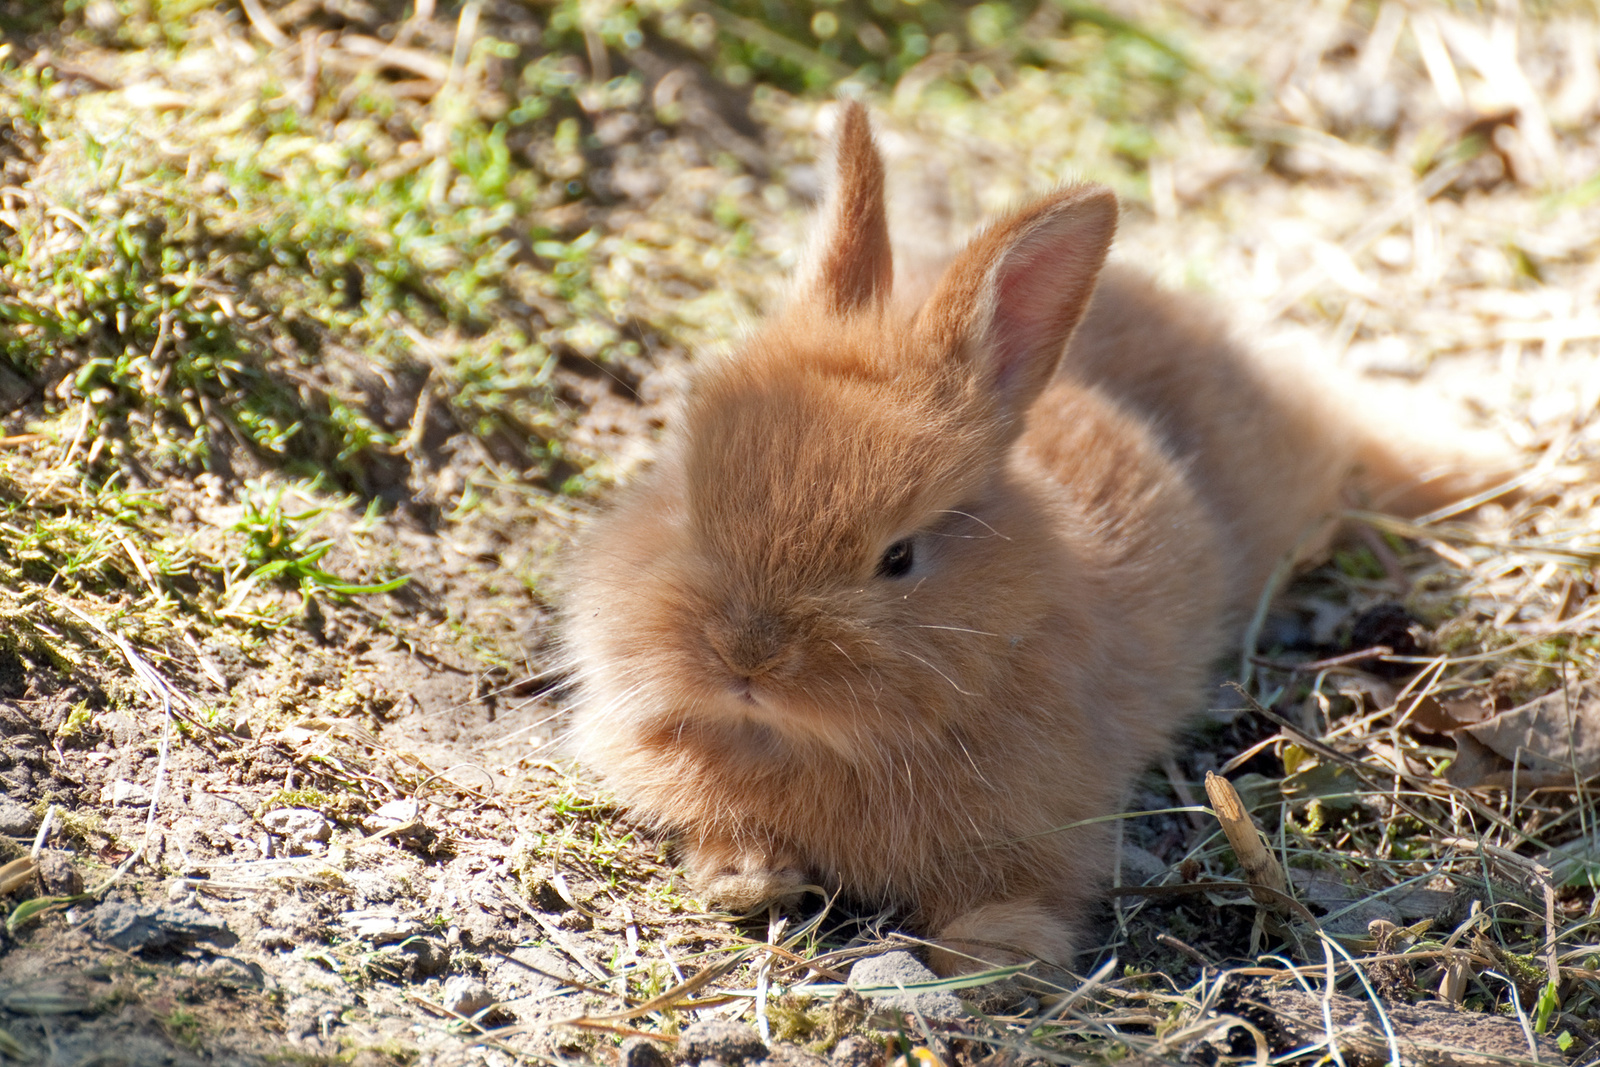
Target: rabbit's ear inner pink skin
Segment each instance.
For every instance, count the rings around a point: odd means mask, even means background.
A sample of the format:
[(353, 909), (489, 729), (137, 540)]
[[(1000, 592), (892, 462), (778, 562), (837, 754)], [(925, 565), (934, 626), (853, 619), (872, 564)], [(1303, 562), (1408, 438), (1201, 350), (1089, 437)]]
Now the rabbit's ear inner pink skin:
[(869, 117), (863, 105), (851, 101), (842, 106), (836, 149), (836, 184), (830, 200), (830, 225), (813, 291), (827, 312), (840, 316), (866, 308), (881, 307), (889, 296), (894, 275), (884, 199), (884, 169), (872, 137)]
[(1017, 418), (1033, 403), (1054, 376), (1070, 337), (1087, 309), (1115, 231), (1117, 216), (1116, 196), (1102, 186), (1069, 186), (979, 234), (951, 263), (914, 321), (913, 334), (920, 344), (969, 362), (1005, 417)]

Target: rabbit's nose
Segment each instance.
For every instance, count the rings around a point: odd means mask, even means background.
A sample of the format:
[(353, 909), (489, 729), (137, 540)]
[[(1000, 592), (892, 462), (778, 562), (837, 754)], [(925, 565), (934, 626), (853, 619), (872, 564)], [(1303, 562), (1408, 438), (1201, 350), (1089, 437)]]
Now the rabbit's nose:
[(727, 668), (742, 679), (750, 680), (768, 673), (784, 663), (789, 657), (788, 629), (777, 615), (763, 610), (735, 609), (707, 629), (708, 643)]

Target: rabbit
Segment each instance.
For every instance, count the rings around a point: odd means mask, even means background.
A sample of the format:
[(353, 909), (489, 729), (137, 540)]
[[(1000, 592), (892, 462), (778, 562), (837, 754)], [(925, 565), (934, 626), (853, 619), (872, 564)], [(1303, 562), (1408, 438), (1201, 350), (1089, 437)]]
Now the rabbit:
[(1274, 568), (1352, 488), (1419, 513), (1478, 483), (1424, 477), (1438, 453), (1414, 458), (1354, 423), (1341, 393), (1252, 358), (1200, 301), (1160, 291), (1134, 271), (1105, 264), (1119, 217), (1115, 195), (1098, 184), (1068, 184), (981, 230), (923, 293), (897, 293), (884, 205), (884, 170), (864, 107), (847, 103), (838, 122), (836, 180), (815, 267), (788, 307), (726, 359), (702, 367), (655, 461), (581, 537), (566, 564), (559, 604), (563, 637), (581, 693), (573, 718), (574, 751), (639, 819), (677, 834), (693, 881), (707, 900), (737, 911), (794, 899), (811, 884), (894, 909), (931, 941), (930, 963), (943, 974), (1032, 959), (1067, 969), (1115, 858), (1110, 822), (1136, 775), (1166, 750), (1179, 726), (1200, 707), (1209, 669)]

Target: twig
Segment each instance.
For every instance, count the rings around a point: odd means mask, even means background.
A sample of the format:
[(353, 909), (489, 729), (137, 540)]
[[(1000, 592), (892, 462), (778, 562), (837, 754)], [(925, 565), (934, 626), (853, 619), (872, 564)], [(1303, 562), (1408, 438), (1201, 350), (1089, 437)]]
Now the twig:
[[(1205, 787), (1217, 819), (1235, 854), (1257, 902), (1280, 914), (1288, 914), (1280, 899), (1289, 894), (1289, 884), (1283, 868), (1267, 847), (1231, 782), (1213, 772), (1207, 772)], [(1267, 894), (1259, 893), (1260, 889), (1271, 890)]]

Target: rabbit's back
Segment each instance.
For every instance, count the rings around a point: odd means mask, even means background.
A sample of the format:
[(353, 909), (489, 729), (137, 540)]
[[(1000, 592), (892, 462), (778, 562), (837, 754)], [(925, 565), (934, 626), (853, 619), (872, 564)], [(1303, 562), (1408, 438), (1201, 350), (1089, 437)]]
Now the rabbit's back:
[[(1213, 311), (1194, 297), (1163, 291), (1138, 271), (1112, 266), (1103, 271), (1095, 296), (1066, 353), (1058, 377), (1100, 389), (1141, 420), (1181, 468), (1219, 532), (1219, 551), (1225, 563), (1228, 586), (1221, 600), (1234, 615), (1254, 604), (1271, 570), (1341, 505), (1340, 495), (1356, 459), (1351, 431), (1328, 409), (1332, 399), (1325, 384), (1300, 360), (1272, 362), (1241, 346)], [(1039, 421), (1060, 417), (1041, 404), (1030, 414)]]

